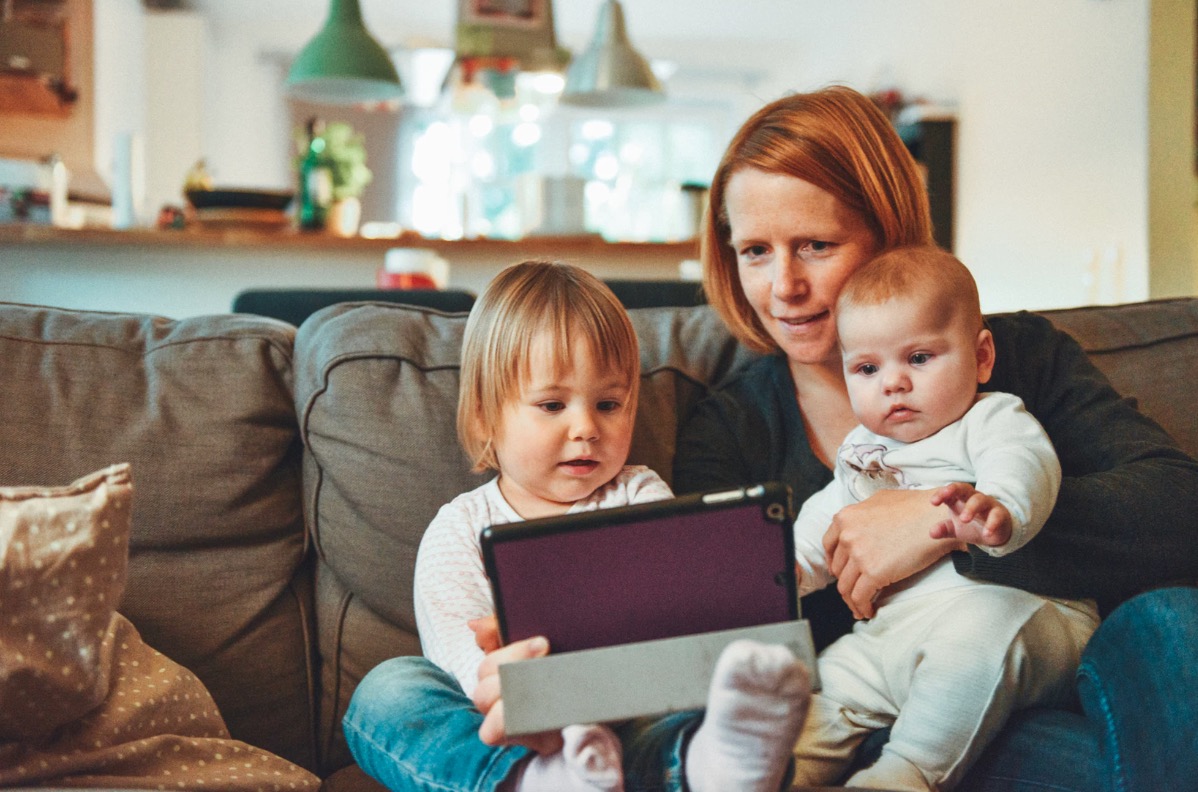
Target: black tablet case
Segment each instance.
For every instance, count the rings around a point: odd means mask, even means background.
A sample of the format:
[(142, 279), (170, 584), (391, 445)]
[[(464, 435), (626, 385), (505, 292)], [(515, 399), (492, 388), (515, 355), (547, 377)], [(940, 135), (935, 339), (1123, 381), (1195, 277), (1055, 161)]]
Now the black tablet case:
[(504, 643), (539, 635), (547, 636), (554, 654), (572, 651), (781, 622), (799, 618), (794, 562), (793, 509), (789, 488), (777, 483), (691, 495), (663, 501), (488, 527), (482, 532), (481, 543)]

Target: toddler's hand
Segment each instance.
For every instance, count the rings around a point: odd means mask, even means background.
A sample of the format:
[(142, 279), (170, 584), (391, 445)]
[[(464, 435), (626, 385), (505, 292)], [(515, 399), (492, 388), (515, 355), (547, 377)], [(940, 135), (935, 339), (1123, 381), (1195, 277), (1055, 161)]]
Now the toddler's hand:
[[(512, 744), (523, 745), (538, 753), (551, 754), (562, 749), (562, 736), (560, 730), (508, 739), (505, 729), (500, 679), (498, 668), (504, 663), (545, 656), (549, 651), (548, 642), (542, 637), (534, 637), (488, 651), (479, 668), (479, 682), (472, 696), (473, 703), (484, 716), (484, 720), (479, 729), (479, 738), (487, 745)], [(476, 632), (476, 640), (485, 652), (492, 639), (498, 644), (498, 631), (488, 632), (487, 623), (494, 627), (495, 622), (492, 618), (470, 621), (470, 628)]]
[(1012, 521), (1009, 511), (994, 498), (978, 491), (969, 483), (955, 482), (933, 491), (931, 502), (934, 506), (947, 505), (951, 513), (950, 517), (938, 523), (929, 533), (933, 539), (956, 538), (971, 544), (993, 547), (1004, 545), (1010, 540), (1012, 532)]
[(496, 615), (492, 615), (468, 621), (467, 625), (475, 634), (476, 645), (486, 654), (500, 648), (501, 644)]

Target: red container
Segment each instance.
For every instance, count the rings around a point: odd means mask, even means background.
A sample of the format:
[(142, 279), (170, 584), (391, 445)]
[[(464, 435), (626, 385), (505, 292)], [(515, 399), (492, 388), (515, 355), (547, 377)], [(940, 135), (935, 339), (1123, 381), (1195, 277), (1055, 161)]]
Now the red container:
[(381, 289), (404, 290), (429, 289), (435, 289), (436, 285), (431, 275), (424, 272), (391, 272), (381, 268), (377, 273), (377, 286)]

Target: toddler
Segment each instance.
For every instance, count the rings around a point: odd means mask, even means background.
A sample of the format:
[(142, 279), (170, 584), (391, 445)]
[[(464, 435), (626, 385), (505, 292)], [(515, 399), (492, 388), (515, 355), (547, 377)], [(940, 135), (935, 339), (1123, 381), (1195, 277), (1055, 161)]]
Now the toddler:
[[(482, 559), (478, 534), (489, 525), (669, 498), (672, 493), (656, 472), (626, 463), (632, 439), (639, 384), (639, 347), (629, 317), (610, 290), (586, 271), (562, 264), (527, 261), (500, 272), (475, 305), (465, 326), (457, 423), (460, 441), (478, 471), (495, 470), (496, 478), (442, 506), (422, 539), (416, 562), (414, 605), (425, 658), (396, 658), (371, 671), (356, 690), (345, 720), (346, 737), (360, 766), (391, 789), (620, 792), (629, 773), (629, 788), (682, 789), (683, 775), (694, 792), (735, 789), (774, 792), (783, 781), (810, 694), (806, 671), (787, 648), (744, 641), (729, 645), (716, 664), (705, 717), (685, 749), (681, 768), (662, 757), (652, 718), (615, 725), (575, 725), (562, 730), (559, 751), (537, 754), (519, 745), (486, 745), (478, 736), (484, 718), (472, 701), (484, 655), (471, 625), (493, 616), (494, 606)], [(423, 730), (419, 740), (403, 724)]]

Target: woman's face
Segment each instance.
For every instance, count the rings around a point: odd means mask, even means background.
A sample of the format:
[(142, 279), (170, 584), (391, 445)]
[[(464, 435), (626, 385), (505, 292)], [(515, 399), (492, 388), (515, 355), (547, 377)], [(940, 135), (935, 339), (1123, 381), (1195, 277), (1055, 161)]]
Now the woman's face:
[(878, 252), (879, 244), (863, 218), (828, 192), (799, 178), (752, 169), (735, 171), (726, 184), (724, 202), (730, 228), (730, 242), (736, 257), (741, 288), (761, 323), (793, 365), (839, 365), (840, 356), (832, 311), (843, 284), (849, 275)]

